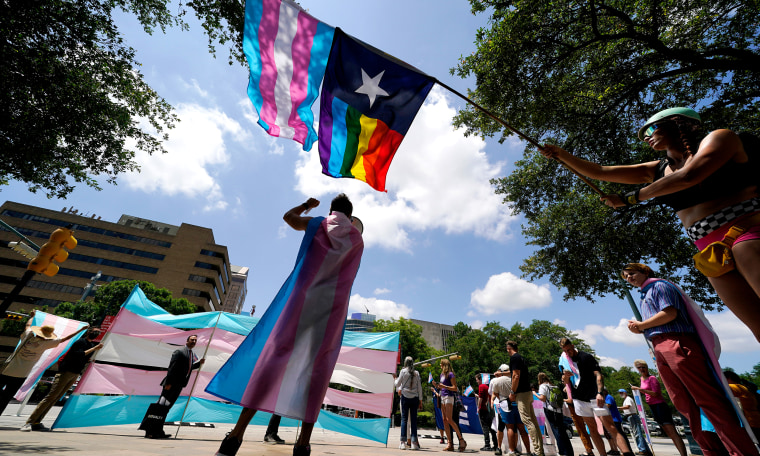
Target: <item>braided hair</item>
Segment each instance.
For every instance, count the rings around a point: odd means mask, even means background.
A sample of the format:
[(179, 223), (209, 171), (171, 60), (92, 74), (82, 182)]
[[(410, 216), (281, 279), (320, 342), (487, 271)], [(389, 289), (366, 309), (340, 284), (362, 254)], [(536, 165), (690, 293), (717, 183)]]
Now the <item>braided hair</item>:
[(678, 115), (668, 118), (675, 125), (685, 152), (689, 155), (694, 156), (698, 149), (700, 143), (704, 136), (700, 130), (700, 124), (693, 119)]

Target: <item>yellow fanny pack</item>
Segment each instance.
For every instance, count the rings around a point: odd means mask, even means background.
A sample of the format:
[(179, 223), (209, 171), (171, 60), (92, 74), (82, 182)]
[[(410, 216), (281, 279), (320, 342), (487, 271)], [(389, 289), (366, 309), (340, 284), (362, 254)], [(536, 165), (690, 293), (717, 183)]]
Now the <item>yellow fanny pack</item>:
[(721, 241), (717, 241), (710, 244), (701, 251), (693, 256), (696, 268), (707, 277), (718, 277), (727, 273), (735, 269), (735, 264), (731, 250), (733, 244), (736, 238), (745, 232), (752, 226), (760, 222), (760, 213), (732, 226)]

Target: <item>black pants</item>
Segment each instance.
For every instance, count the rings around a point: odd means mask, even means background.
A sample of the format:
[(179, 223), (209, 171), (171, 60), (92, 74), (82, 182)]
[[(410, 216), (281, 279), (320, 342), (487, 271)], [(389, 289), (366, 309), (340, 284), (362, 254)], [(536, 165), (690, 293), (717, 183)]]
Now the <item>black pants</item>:
[(563, 414), (560, 412), (556, 412), (544, 407), (544, 412), (547, 419), (551, 424), (554, 435), (557, 445), (557, 450), (560, 455), (573, 456), (574, 452), (573, 448), (567, 433), (567, 427), (565, 424)]
[(0, 415), (2, 413), (12, 398), (23, 384), (26, 378), (24, 377), (15, 377), (3, 375), (0, 375)]
[(268, 425), (265, 435), (268, 436), (275, 436), (278, 432), (281, 419), (281, 416), (273, 414), (272, 415)]
[(490, 440), (493, 440), (494, 446), (498, 446), (498, 442), (496, 432), (492, 430), (491, 425), (493, 417), (489, 412), (488, 408), (478, 411), (480, 421), (483, 432), (485, 444), (486, 447), (491, 447)]

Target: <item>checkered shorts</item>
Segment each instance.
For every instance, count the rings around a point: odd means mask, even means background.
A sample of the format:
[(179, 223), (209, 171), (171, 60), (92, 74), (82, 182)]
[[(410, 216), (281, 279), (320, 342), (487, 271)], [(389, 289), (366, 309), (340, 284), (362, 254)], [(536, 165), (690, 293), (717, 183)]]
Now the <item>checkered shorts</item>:
[(698, 221), (691, 226), (687, 228), (687, 233), (690, 239), (694, 242), (704, 237), (725, 224), (743, 215), (760, 210), (760, 198), (754, 198), (723, 209)]

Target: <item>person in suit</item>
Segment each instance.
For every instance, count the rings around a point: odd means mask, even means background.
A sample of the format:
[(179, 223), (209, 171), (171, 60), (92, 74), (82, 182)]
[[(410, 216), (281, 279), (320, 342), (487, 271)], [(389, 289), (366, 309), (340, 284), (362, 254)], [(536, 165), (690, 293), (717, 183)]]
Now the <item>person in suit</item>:
[[(157, 404), (167, 407), (164, 410), (168, 411), (178, 398), (182, 390), (189, 382), (192, 370), (197, 369), (204, 363), (204, 359), (199, 359), (192, 350), (197, 343), (197, 335), (192, 335), (187, 338), (185, 347), (175, 350), (172, 355), (168, 368), (167, 374), (161, 383), (163, 387), (161, 395)], [(143, 423), (140, 428), (146, 431), (145, 438), (168, 438), (169, 434), (164, 433), (163, 428), (163, 420), (167, 414), (163, 413), (163, 418), (152, 424), (147, 424), (146, 420), (151, 413), (150, 407), (143, 420)]]

